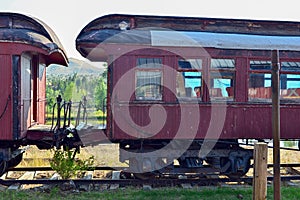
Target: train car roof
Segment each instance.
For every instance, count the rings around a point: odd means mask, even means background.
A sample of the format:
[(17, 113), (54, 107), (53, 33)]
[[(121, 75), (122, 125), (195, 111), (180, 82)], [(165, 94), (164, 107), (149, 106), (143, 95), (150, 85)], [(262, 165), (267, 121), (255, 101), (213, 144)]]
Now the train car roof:
[(60, 64), (66, 66), (68, 65), (68, 60), (64, 49), (61, 43), (56, 35), (52, 29), (46, 24), (39, 19), (22, 14), (5, 12), (0, 12), (0, 42), (8, 42), (23, 43), (33, 45), (48, 51), (47, 64), (53, 64), (51, 63)]
[(126, 45), (133, 44), (144, 45), (158, 47), (209, 47), (225, 49), (242, 49), (271, 50), (275, 49), (282, 50), (300, 51), (300, 22), (261, 20), (230, 19), (208, 18), (182, 17), (158, 16), (130, 15), (112, 14), (100, 17), (92, 21), (83, 28), (76, 40), (76, 48), (84, 57), (88, 57), (91, 52), (95, 48), (102, 48), (103, 55), (98, 54), (98, 58), (93, 57), (94, 60), (100, 60), (104, 61), (107, 57), (105, 50), (105, 45), (112, 44)]

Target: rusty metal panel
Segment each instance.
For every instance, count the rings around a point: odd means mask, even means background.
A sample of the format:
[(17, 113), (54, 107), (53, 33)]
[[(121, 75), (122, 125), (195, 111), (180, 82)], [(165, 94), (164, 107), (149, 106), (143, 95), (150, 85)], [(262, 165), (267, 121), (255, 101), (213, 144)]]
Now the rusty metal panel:
[(280, 129), (281, 139), (299, 139), (300, 137), (300, 106), (298, 105), (281, 105), (280, 120)]
[(138, 139), (142, 138), (147, 139), (164, 139), (172, 137), (176, 134), (178, 127), (176, 109), (173, 109), (173, 106), (163, 105), (148, 104), (138, 105), (126, 105), (114, 104), (113, 123), (113, 139)]
[(272, 112), (271, 105), (255, 105), (248, 107), (244, 107), (244, 123), (242, 124), (241, 131), (244, 131), (240, 134), (244, 134), (244, 137), (251, 138), (271, 138), (272, 136), (272, 121), (271, 123), (272, 116)]
[(12, 92), (12, 71), (11, 56), (9, 55), (0, 55), (0, 78), (1, 82), (0, 93), (0, 128), (1, 126), (0, 133), (0, 140), (11, 140), (13, 132), (12, 128), (12, 117), (13, 119), (12, 110), (12, 103), (13, 99)]
[[(113, 139), (130, 139), (134, 138), (163, 139), (235, 139), (268, 139), (272, 138), (271, 105), (248, 104), (232, 105), (228, 105), (225, 115), (221, 118), (217, 113), (213, 114), (211, 104), (199, 105), (199, 116), (197, 115), (195, 107), (187, 104), (181, 106), (174, 104), (161, 104), (167, 115), (166, 120), (160, 115), (154, 117), (164, 121), (163, 125), (156, 122), (151, 122), (149, 112), (151, 105), (147, 105), (131, 105), (130, 107), (122, 106), (115, 107), (115, 111), (113, 127)], [(281, 109), (281, 139), (300, 139), (300, 107), (296, 105), (292, 106), (283, 106)], [(153, 128), (154, 134), (151, 136), (146, 134), (145, 129), (150, 123), (157, 123), (158, 127)], [(130, 115), (125, 116), (126, 109), (130, 109)], [(181, 124), (184, 129), (180, 128)], [(197, 129), (195, 135), (195, 129)]]

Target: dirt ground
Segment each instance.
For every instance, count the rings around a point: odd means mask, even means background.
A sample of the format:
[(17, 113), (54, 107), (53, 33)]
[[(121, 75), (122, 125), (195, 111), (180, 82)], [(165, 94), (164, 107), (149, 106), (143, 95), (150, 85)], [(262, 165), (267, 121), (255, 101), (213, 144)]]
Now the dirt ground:
[[(126, 166), (126, 164), (122, 163), (119, 162), (119, 154), (118, 145), (114, 144), (103, 144), (92, 147), (88, 147), (82, 148), (81, 149), (80, 153), (75, 156), (80, 159), (80, 158), (85, 159), (94, 156), (95, 165), (98, 166), (115, 166), (113, 167), (122, 166)], [(49, 160), (51, 159), (53, 154), (53, 150), (40, 150), (36, 147), (34, 146), (30, 146), (30, 148), (24, 153), (22, 162), (18, 165), (21, 167), (38, 166), (50, 166), (49, 164)]]
[[(102, 144), (92, 147), (88, 147), (82, 148), (80, 154), (77, 155), (78, 158), (87, 158), (93, 155), (95, 160), (95, 165), (100, 166), (126, 166), (126, 164), (119, 162), (119, 150), (117, 149), (120, 147), (116, 144)], [(31, 146), (24, 154), (23, 158), (24, 158), (20, 165), (21, 166), (49, 166), (48, 160), (52, 158), (53, 151), (49, 150), (38, 150), (35, 146)], [(296, 151), (280, 150), (281, 163), (300, 163), (300, 151)], [(268, 163), (271, 164), (273, 163), (273, 149), (269, 147), (268, 152)]]

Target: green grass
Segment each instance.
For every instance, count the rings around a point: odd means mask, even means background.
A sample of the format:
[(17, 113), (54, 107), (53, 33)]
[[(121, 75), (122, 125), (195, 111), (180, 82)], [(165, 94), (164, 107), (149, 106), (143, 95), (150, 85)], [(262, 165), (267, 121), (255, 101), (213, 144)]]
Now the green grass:
[[(238, 196), (242, 196), (244, 200), (252, 200), (252, 188), (250, 187), (240, 188), (242, 187), (233, 188), (221, 187), (207, 188), (202, 188), (187, 189), (175, 188), (165, 188), (149, 190), (136, 189), (130, 188), (116, 190), (112, 190), (93, 192), (79, 192), (81, 193), (63, 192), (56, 188), (52, 189), (49, 193), (36, 192), (30, 191), (19, 191), (21, 192), (12, 191), (0, 192), (0, 200), (8, 200), (6, 199), (19, 200), (32, 199), (49, 200), (53, 199), (58, 200), (62, 199), (65, 200), (86, 200), (101, 199), (116, 200), (114, 199), (127, 200), (135, 199), (148, 200), (166, 199), (175, 200), (191, 200), (195, 199), (199, 200), (232, 200), (239, 199)], [(281, 194), (282, 200), (300, 200), (300, 188), (292, 187), (281, 187)], [(268, 188), (268, 192), (267, 199), (273, 199), (273, 192), (271, 188)]]
[[(87, 111), (87, 122), (88, 124), (97, 125), (101, 125), (106, 123), (106, 114), (104, 113), (100, 110), (96, 111)], [(77, 110), (73, 110), (73, 111), (71, 114), (71, 124), (75, 125), (76, 120), (77, 116)], [(51, 125), (52, 121), (52, 113), (50, 112), (49, 111), (46, 115), (46, 124)], [(83, 121), (82, 116), (83, 118), (83, 112), (81, 112), (80, 120), (78, 121)], [(56, 119), (57, 115), (55, 112), (54, 124), (56, 123), (57, 117)], [(61, 113), (61, 117), (62, 119), (61, 123), (63, 123), (63, 110)]]

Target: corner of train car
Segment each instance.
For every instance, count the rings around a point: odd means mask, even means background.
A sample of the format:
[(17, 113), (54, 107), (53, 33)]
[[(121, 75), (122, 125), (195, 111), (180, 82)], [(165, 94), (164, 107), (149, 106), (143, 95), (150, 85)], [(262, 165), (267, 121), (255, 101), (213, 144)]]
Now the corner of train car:
[[(2, 82), (0, 89), (1, 98), (0, 105), (0, 125), (2, 128), (0, 132), (0, 174), (4, 173), (8, 168), (16, 166), (22, 159), (22, 153), (24, 152), (20, 147), (25, 144), (28, 136), (27, 130), (34, 122), (27, 116), (31, 116), (31, 106), (28, 106), (28, 110), (25, 109), (26, 99), (32, 99), (23, 93), (33, 93), (42, 98), (37, 98), (45, 103), (46, 97), (42, 94), (45, 88), (40, 89), (45, 81), (45, 67), (51, 64), (68, 65), (68, 59), (65, 51), (54, 32), (44, 23), (37, 19), (20, 13), (0, 12), (0, 59), (1, 63), (0, 74), (0, 79)], [(31, 87), (30, 75), (28, 76), (24, 75), (26, 70), (30, 70), (33, 65), (40, 71), (35, 75), (40, 78), (36, 82), (34, 87)], [(40, 109), (39, 111), (35, 111), (36, 115), (43, 115), (44, 106), (36, 106), (35, 109)], [(42, 123), (43, 117), (35, 123)], [(23, 100), (20, 99), (22, 95)], [(41, 75), (36, 75), (40, 73)]]
[(31, 46), (32, 48), (25, 49), (26, 47), (17, 48), (14, 53), (17, 55), (23, 52), (27, 51), (31, 51), (45, 56), (46, 60), (46, 65), (55, 64), (63, 65), (64, 66), (68, 66), (68, 59), (64, 48), (56, 35), (52, 29), (46, 24), (40, 20), (33, 17), (18, 13), (0, 12), (0, 21), (2, 25), (0, 31), (1, 35), (0, 42), (9, 42), (15, 44), (15, 45), (20, 44)]

